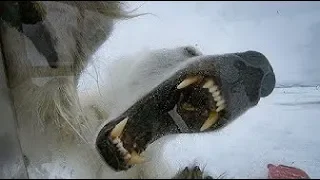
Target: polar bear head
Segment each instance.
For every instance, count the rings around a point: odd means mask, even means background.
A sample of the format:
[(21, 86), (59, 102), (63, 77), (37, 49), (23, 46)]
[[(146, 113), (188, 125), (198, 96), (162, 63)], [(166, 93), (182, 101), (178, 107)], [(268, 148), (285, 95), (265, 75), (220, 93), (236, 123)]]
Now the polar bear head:
[[(135, 164), (143, 163), (143, 159), (139, 154), (146, 150), (147, 146), (159, 138), (170, 134), (185, 133), (197, 133), (214, 132), (224, 127), (247, 111), (258, 103), (261, 97), (265, 97), (272, 93), (275, 86), (275, 75), (272, 67), (267, 58), (262, 53), (255, 51), (251, 51), (213, 55), (204, 55), (192, 47), (178, 48), (153, 51), (147, 55), (143, 57), (140, 64), (130, 64), (129, 69), (133, 76), (128, 75), (126, 79), (133, 79), (131, 84), (127, 83), (133, 96), (140, 93), (138, 91), (142, 92), (129, 107), (106, 124), (100, 131), (96, 139), (96, 146), (99, 152), (108, 165), (112, 167), (116, 171), (127, 170)], [(133, 74), (138, 74), (136, 79)]]

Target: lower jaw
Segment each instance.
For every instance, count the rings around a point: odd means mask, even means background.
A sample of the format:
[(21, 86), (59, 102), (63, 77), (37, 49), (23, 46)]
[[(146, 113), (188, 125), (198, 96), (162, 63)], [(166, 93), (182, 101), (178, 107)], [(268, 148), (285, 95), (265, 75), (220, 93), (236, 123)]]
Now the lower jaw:
[[(148, 127), (153, 129), (152, 132), (161, 132), (154, 136), (155, 137), (146, 144), (150, 144), (156, 140), (166, 135), (173, 134), (182, 133), (179, 129), (168, 113), (168, 110), (173, 108), (173, 107), (177, 102), (177, 98), (171, 98), (179, 95), (178, 91), (170, 89), (170, 90), (164, 92), (172, 92), (167, 94), (162, 98), (168, 100), (169, 98), (170, 102), (157, 99), (157, 96), (152, 96), (152, 98), (147, 98), (143, 101), (139, 102), (138, 105), (131, 108), (126, 112), (116, 119), (105, 126), (100, 132), (98, 136), (96, 145), (98, 150), (105, 160), (107, 164), (111, 167), (116, 171), (121, 171), (130, 169), (131, 164), (139, 164), (143, 163), (139, 157), (137, 158), (139, 162), (134, 163), (130, 162), (128, 165), (128, 158), (124, 159), (122, 154), (118, 151), (118, 148), (111, 142), (117, 137), (119, 137), (123, 130), (125, 125), (116, 133), (112, 136), (112, 132), (118, 124), (120, 124), (124, 119), (129, 118), (129, 126), (135, 127), (135, 131), (137, 131), (136, 127), (138, 123), (139, 124), (151, 125)], [(156, 106), (149, 105), (159, 101)], [(161, 104), (162, 109), (156, 108)], [(130, 156), (135, 156), (130, 151)], [(199, 132), (200, 128), (195, 131)], [(143, 112), (148, 112), (145, 114), (141, 113)]]
[[(144, 146), (139, 153), (137, 151), (135, 155), (132, 155), (133, 152), (127, 150), (130, 155), (136, 157), (134, 162), (128, 163), (128, 160), (125, 160), (123, 154), (121, 154), (117, 147), (112, 141), (116, 141), (114, 136), (112, 139), (111, 132), (115, 127), (115, 126), (121, 122), (121, 120), (117, 120), (113, 122), (106, 125), (100, 132), (97, 139), (96, 146), (100, 154), (105, 161), (113, 170), (118, 171), (124, 171), (129, 170), (133, 165), (140, 164), (144, 163), (144, 158), (140, 156), (146, 149), (147, 151), (148, 146), (162, 137), (171, 134), (176, 134), (180, 133), (180, 132), (174, 122), (168, 114), (165, 114), (162, 122), (167, 124), (159, 126), (158, 125), (157, 132), (161, 132), (163, 133), (158, 133), (151, 139), (144, 144), (139, 146)], [(138, 159), (136, 155), (139, 155)]]
[[(148, 141), (142, 146), (146, 147), (140, 150), (142, 151), (134, 154), (136, 155), (132, 155), (132, 151), (128, 152), (132, 156), (136, 157), (134, 162), (128, 163), (129, 156), (125, 158), (125, 153), (123, 154), (119, 151), (114, 142), (112, 141), (119, 137), (121, 133), (129, 133), (124, 128), (119, 130), (120, 132), (116, 133), (112, 132), (116, 127), (116, 126), (120, 124), (127, 118), (120, 119), (120, 118), (106, 125), (100, 132), (96, 142), (97, 148), (101, 155), (105, 161), (110, 167), (116, 171), (124, 171), (129, 170), (132, 166), (136, 164), (141, 164), (145, 162), (143, 157), (140, 158), (140, 154), (147, 150), (148, 146), (159, 139), (165, 136), (172, 134), (180, 134), (181, 132), (172, 118), (168, 113), (166, 113), (160, 117), (162, 118), (161, 124), (156, 124), (157, 128), (152, 131), (155, 132), (161, 132), (154, 135), (153, 134), (153, 138)], [(155, 122), (159, 122), (158, 116), (157, 119), (151, 119)], [(128, 122), (128, 125), (131, 126), (136, 127), (136, 126)], [(135, 131), (139, 131), (136, 128)], [(192, 131), (187, 133), (193, 133)], [(131, 136), (135, 136), (132, 133)], [(139, 123), (138, 121), (134, 123)], [(130, 128), (129, 126), (125, 128)], [(133, 131), (132, 129), (129, 131)]]

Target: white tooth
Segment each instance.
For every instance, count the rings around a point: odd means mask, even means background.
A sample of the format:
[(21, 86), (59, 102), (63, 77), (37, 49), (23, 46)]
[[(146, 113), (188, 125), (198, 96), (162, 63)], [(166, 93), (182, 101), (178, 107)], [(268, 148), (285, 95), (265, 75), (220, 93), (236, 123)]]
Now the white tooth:
[(121, 141), (118, 137), (113, 140), (112, 141), (113, 144), (117, 144), (121, 142)]
[(195, 76), (196, 77), (191, 77), (187, 78), (180, 83), (177, 87), (177, 89), (181, 89), (186, 87), (196, 82), (197, 80), (198, 82), (199, 77)]
[(123, 147), (118, 148), (121, 154), (125, 155), (128, 151), (122, 146)]
[(131, 157), (127, 163), (128, 165), (141, 164), (146, 161), (145, 160), (145, 159), (139, 155), (138, 155), (136, 151), (134, 151), (131, 153)]
[(210, 93), (213, 93), (218, 90), (218, 86), (214, 85), (215, 86), (212, 86), (209, 90)]
[(213, 97), (218, 97), (220, 95), (220, 91), (218, 91), (220, 90), (216, 91), (212, 93)]
[(214, 96), (214, 101), (217, 102), (218, 102), (223, 98), (220, 96), (216, 96), (215, 98)]
[(119, 142), (116, 146), (118, 149), (123, 155), (127, 153), (128, 152), (124, 147), (122, 142)]
[(207, 81), (203, 86), (203, 88), (209, 88), (213, 87), (214, 83), (214, 81), (210, 79), (211, 80), (207, 80)]
[(209, 115), (208, 119), (205, 121), (200, 130), (201, 131), (203, 131), (209, 128), (217, 122), (218, 118), (218, 113), (214, 111), (212, 111)]
[(120, 142), (115, 146), (118, 148), (124, 147), (123, 146), (122, 142)]
[(111, 132), (110, 135), (113, 139), (120, 136), (122, 134), (122, 130), (123, 131), (126, 124), (128, 120), (128, 117), (126, 118), (116, 125)]
[(220, 106), (225, 103), (225, 100), (223, 99), (219, 101), (216, 103), (216, 106)]
[(219, 106), (216, 110), (218, 112), (219, 112), (225, 108), (225, 104), (223, 104)]
[(131, 156), (128, 152), (124, 157), (125, 160), (127, 160), (131, 158)]

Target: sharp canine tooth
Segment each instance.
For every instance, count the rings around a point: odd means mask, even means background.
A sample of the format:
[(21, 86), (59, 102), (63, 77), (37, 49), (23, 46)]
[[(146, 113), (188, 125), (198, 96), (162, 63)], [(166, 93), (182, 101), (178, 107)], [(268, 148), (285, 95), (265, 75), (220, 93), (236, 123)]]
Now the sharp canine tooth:
[(194, 83), (198, 80), (199, 80), (199, 77), (195, 76), (196, 77), (191, 77), (187, 78), (180, 83), (177, 87), (177, 89), (181, 89), (186, 87)]
[(128, 120), (128, 117), (126, 118), (116, 125), (111, 132), (110, 135), (112, 138), (116, 138), (118, 137), (122, 134), (122, 130), (123, 131), (126, 124)]
[(218, 86), (215, 85), (213, 86), (209, 89), (209, 92), (213, 93), (218, 90)]
[(218, 113), (214, 111), (212, 111), (209, 115), (208, 119), (205, 121), (200, 130), (201, 131), (203, 131), (209, 128), (217, 122), (218, 118)]
[(225, 100), (223, 99), (219, 101), (216, 103), (216, 106), (220, 106), (225, 103)]
[(219, 112), (225, 108), (225, 104), (223, 104), (219, 106), (216, 110), (218, 112)]
[(131, 157), (127, 163), (128, 165), (141, 164), (146, 161), (145, 160), (145, 159), (139, 155), (138, 154), (136, 151), (134, 151), (131, 153)]
[(203, 86), (203, 88), (209, 88), (213, 87), (214, 83), (214, 81), (210, 79), (211, 80), (207, 80), (207, 81)]
[(213, 97), (216, 97), (220, 95), (220, 91), (216, 91), (212, 93)]

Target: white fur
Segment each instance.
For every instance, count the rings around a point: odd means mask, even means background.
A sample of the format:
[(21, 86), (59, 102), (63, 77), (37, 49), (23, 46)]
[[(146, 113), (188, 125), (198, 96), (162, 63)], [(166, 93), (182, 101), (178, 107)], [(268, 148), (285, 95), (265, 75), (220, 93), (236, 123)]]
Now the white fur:
[[(106, 119), (100, 122), (100, 126), (95, 126), (95, 132), (98, 133), (101, 128), (112, 119), (117, 117), (141, 98), (162, 82), (168, 78), (179, 69), (192, 60), (192, 59), (185, 49), (187, 46), (170, 49), (162, 49), (145, 52), (136, 53), (135, 55), (128, 56), (114, 61), (107, 66), (101, 69), (105, 73), (101, 75), (98, 86), (93, 85), (92, 87), (99, 87), (97, 88), (92, 88), (91, 91), (85, 91), (80, 93), (79, 96), (82, 108), (89, 117), (90, 121), (96, 117), (97, 110), (107, 115)], [(151, 146), (152, 151), (146, 151), (145, 153), (150, 162), (140, 166), (137, 166), (136, 177), (154, 178), (154, 171), (163, 171), (164, 167), (160, 167), (160, 165), (167, 165), (158, 161), (162, 154), (163, 138), (152, 145), (157, 147), (155, 148)], [(150, 166), (155, 159), (157, 166), (152, 167), (156, 169), (150, 169)], [(97, 136), (93, 136), (93, 142)], [(145, 172), (146, 169), (151, 172)]]
[[(131, 106), (136, 101), (168, 77), (183, 65), (189, 56), (183, 47), (139, 53), (130, 57), (119, 59), (106, 68), (106, 74), (101, 74), (97, 89), (93, 88), (89, 91), (77, 92), (77, 87), (79, 76), (89, 62), (90, 57), (103, 42), (108, 39), (112, 30), (113, 20), (117, 16), (123, 15), (111, 2), (108, 7), (111, 13), (106, 13), (98, 2), (97, 5), (72, 3), (44, 2), (48, 14), (43, 23), (50, 28), (50, 33), (55, 35), (56, 41), (55, 48), (58, 54), (59, 60), (57, 69), (49, 68), (46, 59), (39, 53), (30, 40), (21, 33), (8, 25), (4, 25), (1, 30), (2, 40), (5, 44), (3, 51), (8, 64), (7, 71), (16, 111), (18, 130), (22, 151), (27, 159), (26, 163), (28, 172), (30, 178), (134, 178), (141, 177), (141, 171), (144, 165), (133, 168), (125, 172), (115, 172), (106, 165), (95, 148), (95, 138), (102, 126)], [(77, 64), (76, 69), (69, 69), (72, 64)], [(157, 156), (161, 155), (161, 148), (156, 151)], [(77, 44), (82, 52), (77, 51)]]

